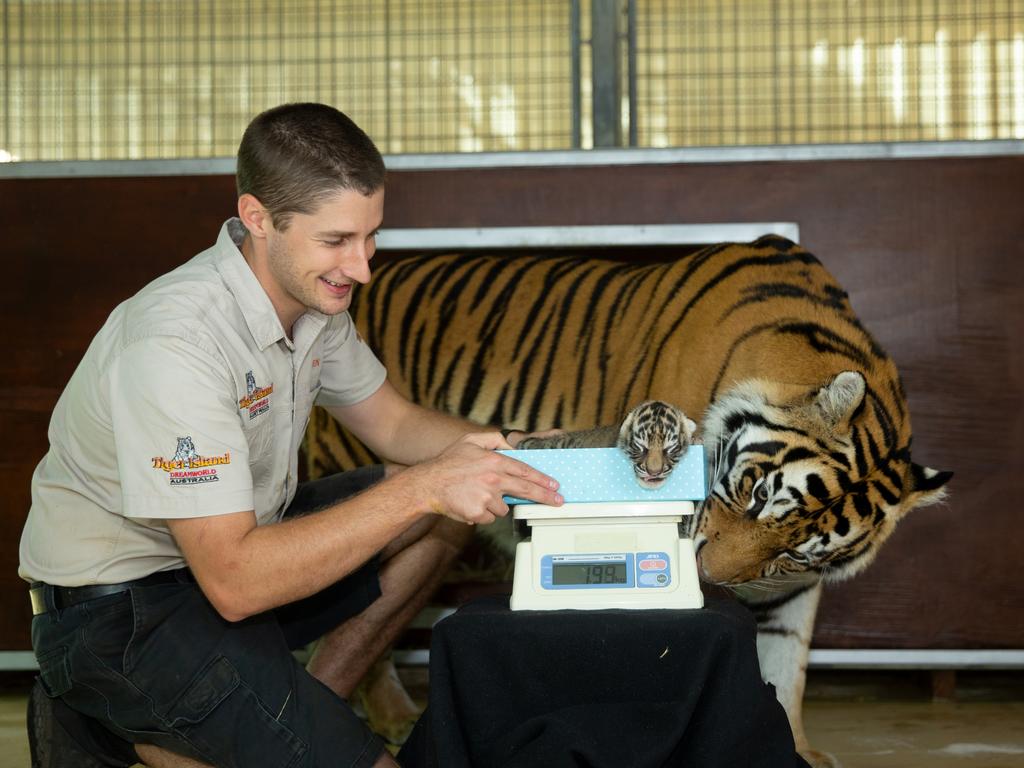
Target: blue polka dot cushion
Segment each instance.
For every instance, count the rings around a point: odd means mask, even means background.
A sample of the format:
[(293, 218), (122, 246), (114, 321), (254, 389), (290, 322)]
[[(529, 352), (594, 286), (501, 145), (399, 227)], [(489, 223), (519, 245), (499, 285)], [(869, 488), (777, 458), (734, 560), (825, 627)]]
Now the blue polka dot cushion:
[[(559, 491), (567, 503), (700, 500), (706, 497), (704, 449), (702, 445), (692, 445), (665, 482), (658, 489), (646, 489), (639, 485), (630, 461), (619, 448), (547, 449), (499, 451), (504, 454), (524, 462), (559, 481)], [(505, 501), (509, 504), (529, 504), (534, 502), (506, 496)]]

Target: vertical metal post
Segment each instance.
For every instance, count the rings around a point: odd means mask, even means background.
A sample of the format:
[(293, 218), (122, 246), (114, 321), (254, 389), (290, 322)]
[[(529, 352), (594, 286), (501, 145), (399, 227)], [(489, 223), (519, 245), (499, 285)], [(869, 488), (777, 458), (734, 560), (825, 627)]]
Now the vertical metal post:
[(592, 0), (591, 48), (592, 60), (592, 90), (594, 147), (621, 147), (621, 76), (620, 36), (621, 0)]
[(581, 86), (581, 31), (580, 0), (571, 0), (570, 9), (570, 20), (571, 86), (571, 137), (573, 149), (580, 149), (582, 145), (582, 126), (581, 113), (582, 109)]
[(628, 5), (627, 36), (627, 68), (628, 90), (628, 146), (635, 148), (638, 144), (638, 123), (637, 119), (638, 107), (637, 64), (637, 0), (627, 0)]
[[(4, 71), (3, 112), (3, 144), (0, 148), (5, 150), (11, 155), (15, 155), (15, 150), (11, 143), (10, 93), (12, 89), (11, 84), (11, 63), (12, 57), (9, 33), (10, 28), (9, 23), (8, 3), (3, 2), (3, 42), (4, 60), (3, 67)], [(75, 50), (77, 51), (79, 47), (76, 40)]]

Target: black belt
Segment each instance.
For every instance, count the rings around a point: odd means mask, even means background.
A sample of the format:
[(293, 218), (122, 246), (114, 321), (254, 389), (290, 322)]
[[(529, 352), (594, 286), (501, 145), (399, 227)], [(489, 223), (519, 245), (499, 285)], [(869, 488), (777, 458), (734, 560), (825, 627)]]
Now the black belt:
[(80, 603), (102, 597), (125, 592), (131, 588), (171, 583), (190, 583), (196, 581), (188, 568), (181, 568), (176, 570), (156, 572), (141, 579), (113, 584), (90, 585), (75, 587), (67, 587), (52, 585), (42, 582), (35, 582), (30, 585), (30, 597), (34, 617), (52, 610), (64, 609)]

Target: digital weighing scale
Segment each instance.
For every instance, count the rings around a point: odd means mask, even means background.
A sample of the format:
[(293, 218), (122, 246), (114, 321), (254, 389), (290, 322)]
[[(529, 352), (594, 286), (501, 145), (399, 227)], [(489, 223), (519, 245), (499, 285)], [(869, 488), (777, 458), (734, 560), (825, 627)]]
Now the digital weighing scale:
[(694, 502), (705, 497), (703, 446), (692, 446), (663, 485), (655, 490), (639, 487), (628, 458), (617, 448), (529, 450), (503, 452), (558, 480), (565, 503), (559, 507), (536, 504), (522, 499), (506, 498), (515, 519), (526, 521), (531, 535), (517, 544), (511, 610), (606, 609), (690, 609), (703, 607), (692, 539), (681, 536), (680, 523), (694, 512)]

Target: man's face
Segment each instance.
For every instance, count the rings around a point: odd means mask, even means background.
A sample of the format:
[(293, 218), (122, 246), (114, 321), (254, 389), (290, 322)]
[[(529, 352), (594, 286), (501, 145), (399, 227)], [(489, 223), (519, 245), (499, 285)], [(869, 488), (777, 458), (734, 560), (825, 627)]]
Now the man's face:
[(368, 283), (370, 276), (369, 262), (375, 252), (375, 236), (382, 222), (384, 193), (383, 187), (367, 197), (354, 190), (341, 190), (329, 197), (311, 214), (293, 214), (289, 225), (284, 232), (267, 227), (267, 264), (269, 284), (264, 286), (283, 321), (294, 321), (309, 308), (333, 316), (349, 309), (354, 285)]

